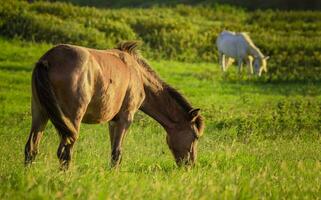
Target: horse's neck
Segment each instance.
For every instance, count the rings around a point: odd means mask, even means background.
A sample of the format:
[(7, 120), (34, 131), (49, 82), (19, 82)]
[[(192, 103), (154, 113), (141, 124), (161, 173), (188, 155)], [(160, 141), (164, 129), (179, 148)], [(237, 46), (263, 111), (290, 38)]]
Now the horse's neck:
[(176, 102), (162, 87), (158, 88), (157, 86), (153, 85), (146, 84), (145, 87), (145, 93), (146, 95), (145, 100), (143, 104), (140, 109), (145, 113), (156, 120), (157, 121), (165, 128), (170, 128), (174, 126), (176, 122), (177, 123), (183, 120), (184, 120), (184, 114), (177, 104)]
[(261, 58), (263, 55), (257, 47), (252, 45), (248, 45), (249, 51), (251, 56)]

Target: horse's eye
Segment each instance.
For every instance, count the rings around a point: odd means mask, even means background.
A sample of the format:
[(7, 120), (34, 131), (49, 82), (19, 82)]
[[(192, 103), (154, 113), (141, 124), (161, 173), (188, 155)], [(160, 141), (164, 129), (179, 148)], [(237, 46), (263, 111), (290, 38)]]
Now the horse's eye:
[(196, 140), (200, 139), (199, 138), (199, 135), (198, 137), (197, 132), (194, 128), (193, 135)]
[(196, 133), (194, 136), (197, 141), (199, 138), (199, 137)]
[(200, 139), (199, 138), (199, 136), (197, 134), (198, 130), (195, 122), (193, 122), (192, 125), (192, 127), (191, 127), (193, 131), (193, 135), (196, 140)]

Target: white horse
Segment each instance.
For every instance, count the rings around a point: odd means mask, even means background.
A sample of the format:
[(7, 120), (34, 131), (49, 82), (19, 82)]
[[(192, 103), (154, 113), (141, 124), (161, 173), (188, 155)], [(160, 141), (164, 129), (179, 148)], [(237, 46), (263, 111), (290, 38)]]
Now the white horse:
[(261, 52), (254, 44), (250, 38), (247, 34), (242, 32), (238, 33), (228, 31), (224, 31), (217, 37), (216, 44), (218, 49), (219, 55), (219, 62), (223, 71), (225, 72), (229, 65), (233, 63), (234, 59), (238, 62), (238, 72), (240, 73), (242, 69), (243, 62), (245, 61), (249, 69), (249, 73), (253, 74), (253, 70), (252, 63), (253, 62), (255, 73), (261, 76), (262, 72), (267, 72), (267, 62), (266, 62), (269, 57), (265, 57)]

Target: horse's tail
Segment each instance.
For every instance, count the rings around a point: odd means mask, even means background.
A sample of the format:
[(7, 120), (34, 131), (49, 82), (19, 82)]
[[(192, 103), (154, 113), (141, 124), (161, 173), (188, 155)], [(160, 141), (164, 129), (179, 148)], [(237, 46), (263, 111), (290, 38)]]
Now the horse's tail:
[(42, 60), (37, 63), (33, 71), (32, 78), (32, 85), (34, 98), (37, 98), (40, 105), (46, 112), (51, 121), (57, 130), (60, 136), (65, 139), (67, 143), (69, 143), (76, 140), (77, 131), (75, 127), (71, 121), (65, 116), (58, 103), (51, 84), (49, 79), (49, 75), (48, 73), (49, 69), (49, 65), (47, 61)]

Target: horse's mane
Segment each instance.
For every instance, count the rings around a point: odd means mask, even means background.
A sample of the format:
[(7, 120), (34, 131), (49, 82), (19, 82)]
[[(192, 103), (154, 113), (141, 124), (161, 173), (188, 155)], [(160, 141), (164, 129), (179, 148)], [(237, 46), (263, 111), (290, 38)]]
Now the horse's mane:
[[(140, 65), (163, 86), (163, 89), (180, 105), (183, 110), (187, 113), (193, 109), (191, 105), (186, 99), (186, 98), (181, 95), (177, 90), (162, 80), (151, 67), (143, 56), (142, 57), (137, 47), (141, 44), (137, 41), (129, 41), (125, 42), (119, 43), (116, 49), (127, 52), (128, 53), (133, 56)], [(200, 133), (203, 131), (204, 127), (204, 122), (203, 118), (200, 114), (199, 116), (195, 121), (197, 127)]]
[(250, 37), (248, 33), (244, 32), (240, 32), (238, 33), (234, 33), (239, 36), (240, 36), (247, 42), (249, 46), (255, 50), (259, 55), (260, 57), (264, 57), (264, 55), (262, 53), (256, 46)]
[(252, 40), (248, 34), (249, 33), (243, 32), (237, 32), (239, 33), (234, 33), (237, 35), (242, 37), (246, 42), (252, 46), (255, 46)]

